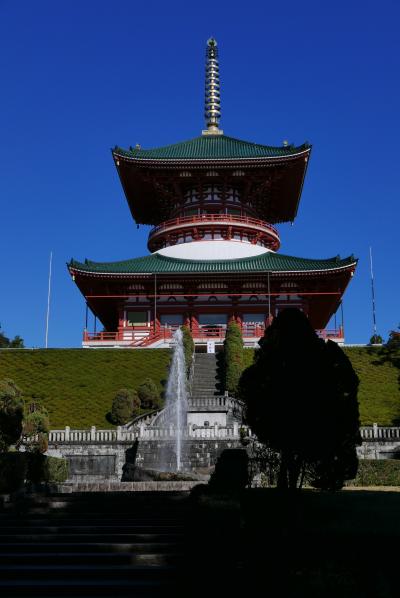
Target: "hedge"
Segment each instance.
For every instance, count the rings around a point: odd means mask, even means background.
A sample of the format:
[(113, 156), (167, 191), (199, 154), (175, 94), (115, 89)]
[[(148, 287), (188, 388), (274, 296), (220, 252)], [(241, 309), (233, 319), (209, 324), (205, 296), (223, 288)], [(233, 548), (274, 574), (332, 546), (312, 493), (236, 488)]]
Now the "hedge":
[(68, 463), (65, 459), (43, 455), (39, 453), (17, 452), (8, 452), (6, 453), (0, 453), (0, 493), (8, 493), (16, 491), (22, 488), (25, 481), (34, 483), (47, 482), (62, 483), (68, 478)]
[(400, 461), (391, 459), (379, 460), (370, 460), (360, 459), (356, 478), (345, 483), (348, 486), (400, 486)]

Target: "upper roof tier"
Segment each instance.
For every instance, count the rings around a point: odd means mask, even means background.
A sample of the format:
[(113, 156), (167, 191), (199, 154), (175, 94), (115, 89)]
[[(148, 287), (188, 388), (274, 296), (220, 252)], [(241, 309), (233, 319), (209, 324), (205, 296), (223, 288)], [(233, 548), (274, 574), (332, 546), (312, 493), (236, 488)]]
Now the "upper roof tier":
[(300, 154), (305, 155), (310, 152), (310, 146), (307, 142), (298, 147), (291, 145), (276, 147), (258, 144), (223, 135), (203, 135), (190, 140), (170, 145), (152, 149), (132, 148), (125, 150), (116, 147), (113, 151), (115, 156), (122, 156), (141, 161), (161, 161), (163, 165), (165, 161), (179, 161), (232, 160), (256, 159), (265, 158), (278, 158)]
[(234, 188), (238, 190), (244, 206), (249, 205), (259, 218), (271, 223), (287, 222), (295, 219), (297, 212), (311, 147), (308, 143), (297, 147), (290, 145), (275, 147), (257, 144), (222, 135), (203, 135), (187, 141), (154, 149), (133, 148), (126, 150), (116, 147), (112, 152), (133, 218), (139, 224), (147, 224), (156, 225), (171, 217), (171, 213), (180, 205), (184, 205), (184, 194), (189, 188), (205, 189), (211, 184), (220, 185), (227, 190)]

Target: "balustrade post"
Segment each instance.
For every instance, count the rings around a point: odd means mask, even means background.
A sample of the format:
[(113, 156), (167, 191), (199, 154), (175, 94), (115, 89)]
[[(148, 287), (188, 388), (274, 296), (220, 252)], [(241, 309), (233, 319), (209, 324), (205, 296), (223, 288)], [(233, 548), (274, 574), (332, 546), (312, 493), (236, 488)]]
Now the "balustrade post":
[(139, 428), (139, 437), (144, 437), (144, 426), (142, 423)]
[(65, 441), (70, 441), (70, 426), (65, 426)]
[(91, 426), (90, 433), (90, 439), (91, 441), (95, 441), (96, 439), (96, 426)]
[(116, 433), (117, 431), (116, 437), (117, 441), (121, 441), (122, 439), (122, 430), (121, 426), (117, 426)]
[(214, 426), (214, 432), (215, 438), (218, 438), (218, 433), (219, 427), (217, 423), (215, 423)]
[(378, 438), (378, 425), (377, 423), (373, 423), (373, 438)]

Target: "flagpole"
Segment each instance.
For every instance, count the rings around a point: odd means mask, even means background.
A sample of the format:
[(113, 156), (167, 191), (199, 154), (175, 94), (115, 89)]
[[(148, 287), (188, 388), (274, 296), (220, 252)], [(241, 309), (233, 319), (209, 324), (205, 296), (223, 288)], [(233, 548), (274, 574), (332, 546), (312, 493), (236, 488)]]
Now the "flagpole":
[(372, 303), (373, 326), (373, 334), (376, 338), (377, 335), (376, 316), (375, 298), (374, 279), (373, 270), (372, 253), (372, 249), (370, 246), (369, 250), (370, 254), (370, 267), (371, 281)]
[(51, 286), (52, 264), (52, 250), (50, 253), (49, 269), (48, 286), (47, 311), (46, 318), (45, 346), (46, 350), (48, 347), (48, 340), (49, 318), (50, 308)]

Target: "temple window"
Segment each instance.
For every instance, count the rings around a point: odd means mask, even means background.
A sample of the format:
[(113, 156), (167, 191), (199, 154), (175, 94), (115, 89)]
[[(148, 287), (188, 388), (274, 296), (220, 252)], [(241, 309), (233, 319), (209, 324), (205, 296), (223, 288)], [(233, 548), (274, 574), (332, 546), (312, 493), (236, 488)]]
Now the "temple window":
[(183, 314), (161, 314), (160, 317), (160, 321), (161, 325), (168, 326), (179, 326), (183, 324)]
[(126, 320), (127, 326), (131, 327), (136, 326), (148, 326), (149, 322), (148, 321), (148, 311), (126, 311)]
[(243, 323), (248, 324), (263, 324), (265, 320), (265, 314), (263, 313), (244, 313), (243, 316)]
[(226, 326), (228, 319), (228, 314), (215, 314), (199, 314), (199, 325), (204, 326)]

